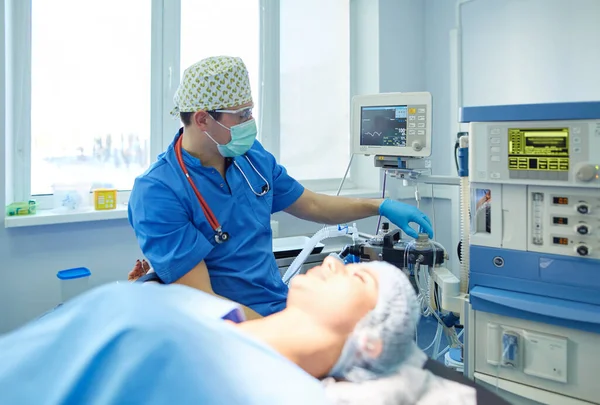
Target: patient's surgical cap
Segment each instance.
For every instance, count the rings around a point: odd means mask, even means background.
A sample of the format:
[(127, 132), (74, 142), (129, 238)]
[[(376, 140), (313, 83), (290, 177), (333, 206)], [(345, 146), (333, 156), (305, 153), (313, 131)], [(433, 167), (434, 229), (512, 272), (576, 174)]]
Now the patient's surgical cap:
[(408, 278), (401, 270), (386, 262), (379, 261), (362, 264), (379, 273), (379, 296), (375, 309), (371, 311), (359, 322), (346, 342), (339, 359), (329, 374), (330, 376), (355, 382), (368, 380), (392, 374), (418, 349), (414, 340), (415, 331), (420, 317), (416, 294)]
[(251, 91), (247, 68), (240, 57), (218, 56), (204, 59), (192, 65), (185, 70), (179, 87), (174, 97), (175, 108), (170, 113), (177, 117), (180, 112), (210, 111), (238, 106), (252, 101)]

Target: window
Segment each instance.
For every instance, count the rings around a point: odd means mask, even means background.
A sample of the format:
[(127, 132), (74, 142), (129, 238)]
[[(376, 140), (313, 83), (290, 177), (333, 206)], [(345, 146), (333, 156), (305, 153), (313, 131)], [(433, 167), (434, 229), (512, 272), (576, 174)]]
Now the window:
[(134, 181), (171, 142), (179, 123), (168, 114), (173, 109), (173, 97), (184, 69), (205, 57), (222, 54), (242, 57), (249, 70), (260, 140), (296, 178), (315, 190), (314, 180), (331, 188), (343, 176), (349, 157), (350, 78), (349, 73), (349, 1), (291, 0), (104, 0), (4, 0), (6, 22), (0, 33), (6, 45), (6, 112), (8, 203), (36, 198), (41, 209), (53, 208), (53, 186), (62, 184), (118, 188), (120, 202), (126, 202)]
[(349, 1), (298, 0), (280, 0), (280, 7), (280, 157), (280, 162), (285, 165), (291, 175), (300, 180), (341, 179), (348, 164), (350, 152), (350, 30)]
[(151, 2), (146, 0), (105, 0), (100, 2), (75, 0), (32, 0), (31, 67), (31, 196), (52, 195), (54, 183), (73, 184), (85, 184), (91, 187), (114, 187), (120, 190), (130, 190), (136, 177), (149, 166), (150, 153)]
[(181, 75), (187, 67), (207, 57), (218, 55), (239, 56), (244, 62), (249, 72), (253, 99), (255, 106), (253, 113), (259, 123), (259, 103), (260, 15), (260, 0), (219, 0), (217, 8), (214, 0), (181, 0), (181, 58), (180, 69)]

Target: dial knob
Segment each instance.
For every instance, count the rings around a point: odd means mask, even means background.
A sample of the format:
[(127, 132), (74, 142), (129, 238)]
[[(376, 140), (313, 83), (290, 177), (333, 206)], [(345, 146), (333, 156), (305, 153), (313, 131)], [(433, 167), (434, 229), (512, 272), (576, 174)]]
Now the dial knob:
[(596, 165), (588, 164), (586, 164), (581, 166), (578, 170), (576, 174), (577, 179), (580, 181), (587, 182), (591, 181), (595, 178), (598, 173), (598, 168), (597, 170)]
[(576, 205), (576, 209), (578, 213), (582, 214), (586, 214), (590, 213), (590, 208), (588, 204), (586, 203), (580, 203)]
[(418, 141), (413, 141), (412, 144), (412, 148), (416, 151), (421, 151), (423, 149), (423, 145)]
[(587, 245), (583, 244), (579, 244), (575, 246), (575, 252), (581, 256), (588, 256), (590, 253), (590, 249)]
[(576, 232), (580, 234), (581, 235), (586, 235), (590, 234), (590, 229), (588, 225), (586, 224), (580, 224), (575, 227)]

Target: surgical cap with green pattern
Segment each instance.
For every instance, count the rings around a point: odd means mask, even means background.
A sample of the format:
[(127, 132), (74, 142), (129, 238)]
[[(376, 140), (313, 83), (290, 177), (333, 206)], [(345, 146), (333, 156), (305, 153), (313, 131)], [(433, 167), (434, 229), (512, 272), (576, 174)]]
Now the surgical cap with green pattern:
[(217, 56), (204, 59), (192, 65), (185, 70), (179, 87), (174, 97), (175, 108), (170, 113), (176, 117), (182, 112), (210, 111), (238, 106), (252, 102), (251, 91), (247, 68), (241, 58), (228, 56)]

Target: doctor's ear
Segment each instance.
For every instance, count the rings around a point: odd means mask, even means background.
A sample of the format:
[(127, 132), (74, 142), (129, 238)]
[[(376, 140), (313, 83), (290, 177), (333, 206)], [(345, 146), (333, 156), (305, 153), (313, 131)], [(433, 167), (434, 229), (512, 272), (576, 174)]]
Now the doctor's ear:
[(193, 114), (193, 121), (200, 129), (205, 130), (207, 125), (207, 120), (210, 119), (209, 114), (205, 111), (198, 111)]

